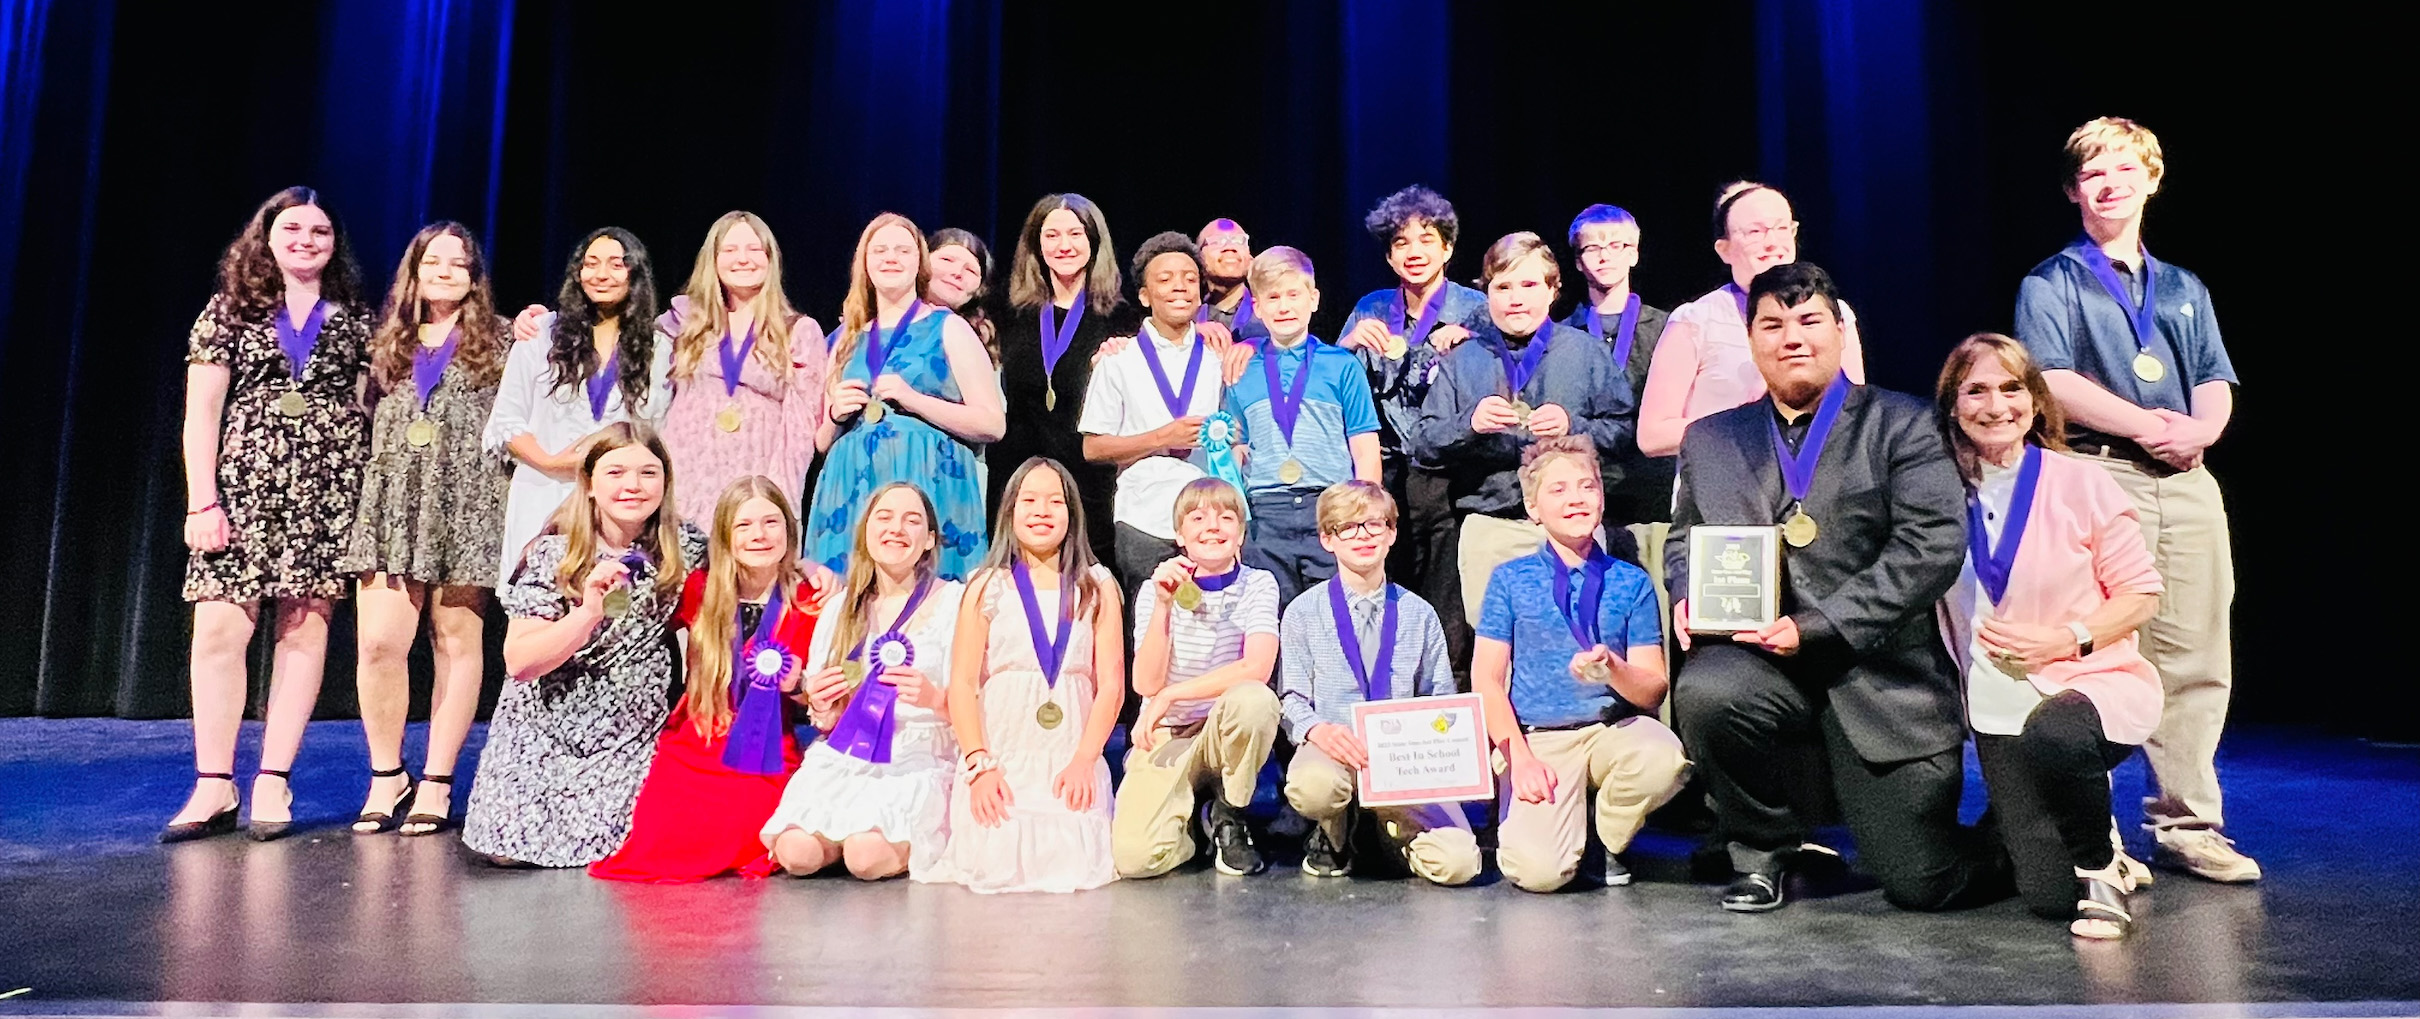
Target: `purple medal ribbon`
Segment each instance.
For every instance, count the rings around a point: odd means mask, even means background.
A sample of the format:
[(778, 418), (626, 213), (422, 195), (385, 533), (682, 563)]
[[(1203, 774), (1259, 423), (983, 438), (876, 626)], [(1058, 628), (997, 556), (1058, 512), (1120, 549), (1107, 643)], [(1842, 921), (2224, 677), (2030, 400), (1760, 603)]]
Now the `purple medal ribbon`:
[(1738, 308), (1743, 326), (1750, 324), (1750, 318), (1747, 292), (1735, 282), (1725, 284), (1722, 289), (1731, 294)]
[(1990, 542), (1977, 489), (1969, 488), (1967, 495), (1968, 537), (1970, 556), (1976, 574), (1993, 604), (1997, 605), (2003, 597), (2027, 526), (2037, 489), (2043, 453), (2041, 448), (2028, 444), (2023, 454), (2003, 529), (1996, 545)]
[(1039, 319), (1046, 380), (1055, 374), (1055, 367), (1072, 344), (1085, 311), (1087, 294), (1079, 290), (1063, 324), (1058, 321), (1056, 303), (1046, 300), (1040, 308)]
[(586, 384), (587, 393), (592, 419), (602, 422), (608, 400), (618, 380), (619, 372), (619, 348), (598, 371), (589, 378)]
[(718, 343), (718, 352), (723, 370), (723, 379), (727, 397), (736, 395), (747, 359), (758, 339), (753, 322), (743, 342), (734, 350), (730, 336), (727, 331)]
[(1365, 661), (1360, 640), (1349, 608), (1342, 578), (1333, 578), (1328, 583), (1330, 607), (1343, 654), (1352, 669), (1365, 701), (1383, 700), (1391, 690), (1391, 667), (1399, 628), (1399, 587), (1389, 582), (1384, 593), (1385, 605), (1380, 627), (1376, 659), (1374, 664)]
[[(888, 352), (891, 346), (899, 341), (920, 313), (922, 305), (920, 300), (912, 300), (910, 305), (897, 321), (887, 339), (883, 336), (878, 318), (867, 325), (865, 355), (869, 382), (879, 379), (887, 367)], [(1049, 359), (1050, 363), (1055, 365), (1055, 357)], [(1059, 351), (1064, 352), (1063, 344)]]
[[(868, 662), (868, 673), (826, 739), (832, 747), (845, 754), (875, 764), (891, 763), (898, 691), (895, 686), (878, 680), (893, 663), (885, 661), (884, 651), (895, 644), (902, 652), (898, 666), (912, 665), (914, 658), (913, 646), (902, 632), (935, 583), (929, 576), (919, 583), (887, 630), (848, 652), (847, 660)], [(868, 654), (869, 644), (876, 650)]]
[(1397, 303), (1391, 322), (1397, 334), (1405, 336), (1407, 350), (1417, 349), (1426, 343), (1429, 335), (1435, 327), (1445, 298), (1444, 288), (1441, 286), (1434, 292), (1414, 325), (1406, 331), (1406, 315), (1408, 300), (1399, 289)]
[(1534, 376), (1551, 342), (1554, 324), (1550, 319), (1542, 322), (1518, 357), (1511, 351), (1509, 338), (1496, 348), (1512, 395), (1517, 397)]
[(2146, 247), (2140, 248), (2143, 297), (2139, 305), (2133, 300), (2125, 283), (2118, 275), (2111, 261), (2098, 245), (2086, 238), (2081, 258), (2112, 298), (2129, 313), (2129, 322), (2141, 353), (2150, 353), (2153, 338), (2157, 335), (2156, 306), (2154, 295), (2155, 265)]
[[(1635, 330), (1642, 303), (1638, 295), (1632, 293), (1628, 298), (1623, 312), (1617, 323), (1617, 334), (1613, 351), (1617, 367), (1626, 372), (1635, 337)], [(1594, 306), (1584, 308), (1584, 319), (1587, 331), (1601, 340), (1605, 338), (1600, 314)]]
[(441, 380), (444, 370), (457, 350), (461, 335), (460, 327), (455, 327), (439, 347), (433, 349), (420, 344), (413, 352), (414, 379), (417, 389), (418, 405), (424, 412), (434, 390)]
[(1300, 347), (1303, 363), (1296, 373), (1290, 388), (1281, 385), (1277, 361), (1284, 352), (1273, 343), (1261, 353), (1260, 359), (1267, 388), (1271, 414), (1289, 447), (1293, 444), (1293, 434), (1304, 401), (1318, 343), (1317, 338), (1306, 334)]
[(1613, 559), (1594, 547), (1582, 567), (1583, 577), (1579, 603), (1575, 606), (1572, 600), (1570, 572), (1553, 548), (1549, 547), (1538, 553), (1550, 568), (1557, 608), (1582, 652), (1590, 651), (1601, 642), (1600, 609), (1605, 580)]
[[(1252, 317), (1254, 305), (1253, 297), (1247, 286), (1243, 295), (1235, 309), (1231, 320), (1233, 329), (1240, 330), (1243, 324)], [(1212, 304), (1206, 301), (1198, 309), (1193, 321), (1197, 323), (1213, 321)]]
[(1224, 574), (1212, 575), (1195, 574), (1193, 578), (1197, 587), (1206, 593), (1223, 591), (1242, 578), (1243, 572), (1240, 563), (1236, 563)]
[(762, 616), (753, 634), (737, 634), (732, 645), (733, 677), (747, 676), (747, 685), (734, 691), (737, 710), (726, 740), (721, 762), (739, 773), (762, 775), (781, 774), (785, 762), (781, 737), (788, 725), (779, 681), (792, 662), (791, 650), (775, 636), (784, 608), (781, 585), (776, 583), (769, 595)]
[(328, 304), (323, 300), (315, 303), (299, 330), (290, 322), (290, 310), (281, 305), (274, 316), (275, 331), (279, 345), (288, 361), (288, 367), (292, 380), (299, 384), (322, 332), (327, 314)]
[(1199, 372), (1206, 344), (1196, 331), (1192, 336), (1191, 349), (1182, 390), (1173, 388), (1156, 349), (1157, 345), (1150, 337), (1142, 337), (1142, 353), (1171, 417), (1180, 418), (1186, 416), (1199, 379)]
[(1811, 488), (1815, 471), (1830, 431), (1839, 415), (1850, 386), (1843, 373), (1828, 385), (1799, 450), (1795, 455), (1791, 452), (1778, 424), (1768, 417), (1775, 451), (1789, 495), (1794, 501), (1803, 502)]
[(1037, 596), (1028, 567), (1021, 556), (1012, 565), (1011, 571), (1023, 604), (1031, 640), (1047, 686), (1054, 690), (1072, 632), (1071, 612), (1073, 588), (1080, 578), (1060, 577), (1059, 610), (1055, 637), (1048, 636), (1042, 620)]

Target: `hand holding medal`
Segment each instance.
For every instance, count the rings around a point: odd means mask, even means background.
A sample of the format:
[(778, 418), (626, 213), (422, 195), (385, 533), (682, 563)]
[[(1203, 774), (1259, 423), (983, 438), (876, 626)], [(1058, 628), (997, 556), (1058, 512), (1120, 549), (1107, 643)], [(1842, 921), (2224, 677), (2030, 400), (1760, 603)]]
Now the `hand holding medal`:
[(621, 555), (615, 564), (621, 567), (614, 579), (619, 582), (613, 584), (603, 594), (603, 614), (609, 619), (619, 619), (629, 614), (632, 607), (633, 591), (640, 571), (650, 564), (644, 552), (634, 547)]
[(1613, 651), (1604, 644), (1600, 643), (1574, 655), (1569, 666), (1571, 674), (1580, 681), (1589, 684), (1611, 686), (1613, 681), (1613, 663), (1619, 660)]
[(1164, 561), (1155, 571), (1151, 581), (1160, 588), (1162, 594), (1174, 608), (1185, 611), (1196, 611), (1201, 604), (1202, 592), (1194, 577), (1195, 566), (1187, 557), (1181, 555)]

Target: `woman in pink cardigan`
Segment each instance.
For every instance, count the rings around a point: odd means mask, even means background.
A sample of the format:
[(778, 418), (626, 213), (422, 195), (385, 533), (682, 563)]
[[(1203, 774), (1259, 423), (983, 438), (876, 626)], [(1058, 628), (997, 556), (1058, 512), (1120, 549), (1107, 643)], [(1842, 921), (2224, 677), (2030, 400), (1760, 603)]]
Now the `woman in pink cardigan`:
[(1939, 606), (1946, 641), (1962, 672), (1983, 775), (2025, 902), (2038, 915), (2069, 919), (2072, 935), (2106, 940), (2124, 936), (2133, 922), (2124, 900), (2136, 882), (2110, 837), (2110, 771), (2151, 734), (2161, 714), (2162, 690), (2158, 675), (2139, 651), (2135, 629), (2153, 615), (2163, 589), (2131, 502), (2104, 470), (2063, 455), (2063, 415), (2025, 349), (2008, 336), (1986, 333), (1967, 338), (1950, 355), (1936, 387), (1936, 413), (1968, 485), (1969, 551), (1965, 572)]

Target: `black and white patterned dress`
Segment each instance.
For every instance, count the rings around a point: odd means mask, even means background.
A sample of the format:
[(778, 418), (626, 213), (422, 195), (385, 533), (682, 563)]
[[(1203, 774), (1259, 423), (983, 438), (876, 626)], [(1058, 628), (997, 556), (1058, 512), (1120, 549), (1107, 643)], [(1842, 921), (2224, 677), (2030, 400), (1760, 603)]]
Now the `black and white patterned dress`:
[[(228, 368), (217, 472), (218, 497), (230, 525), (225, 549), (190, 554), (183, 592), (185, 600), (246, 602), (266, 598), (336, 598), (349, 594), (350, 578), (339, 566), (354, 523), (368, 428), (357, 390), (368, 369), (369, 319), (357, 309), (331, 304), (299, 384), (279, 343), (272, 315), (285, 313), (282, 301), (273, 313), (243, 318), (215, 295), (195, 322), (189, 337), (188, 363)], [(305, 411), (288, 417), (275, 409), (282, 396), (300, 391)]]
[[(668, 691), (675, 674), (675, 653), (669, 626), (679, 595), (659, 596), (653, 584), (659, 568), (652, 565), (635, 572), (630, 612), (600, 625), (587, 644), (557, 669), (533, 681), (507, 680), (496, 705), (465, 813), (463, 844), (476, 852), (549, 867), (583, 866), (611, 855), (627, 837), (636, 800), (668, 713)], [(566, 554), (566, 537), (552, 533), (536, 538), (511, 582), (497, 596), (510, 617), (554, 620), (568, 614), (571, 604), (556, 587), (554, 573)], [(685, 527), (682, 554), (693, 567), (703, 566), (703, 534)]]
[[(497, 378), (478, 384), (457, 357), (442, 372), (425, 408), (421, 408), (416, 383), (410, 378), (378, 400), (373, 415), (368, 468), (362, 477), (359, 503), (342, 569), (355, 574), (382, 572), (431, 585), (494, 587), (502, 537), (505, 493), (510, 479), (510, 460), (484, 448), (481, 436), (497, 394)], [(413, 446), (406, 437), (412, 422), (425, 414), (435, 425), (435, 439), (426, 446)]]

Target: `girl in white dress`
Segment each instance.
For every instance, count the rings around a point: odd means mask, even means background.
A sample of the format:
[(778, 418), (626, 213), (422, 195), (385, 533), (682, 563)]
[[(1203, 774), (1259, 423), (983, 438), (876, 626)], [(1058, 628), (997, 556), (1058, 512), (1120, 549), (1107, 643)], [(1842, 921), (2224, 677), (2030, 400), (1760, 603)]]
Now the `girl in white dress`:
[(1116, 878), (1111, 849), (1111, 786), (1103, 751), (1119, 712), (1125, 680), (1119, 588), (1108, 570), (1092, 560), (1076, 480), (1059, 462), (1036, 456), (1020, 466), (1006, 484), (986, 565), (971, 578), (959, 615), (951, 669), (949, 717), (964, 753), (950, 799), (950, 841), (941, 859), (917, 880), (958, 882), (977, 892), (1072, 891), (1099, 887)]
[(947, 803), (955, 758), (946, 691), (963, 585), (936, 577), (937, 545), (932, 501), (912, 483), (894, 482), (876, 490), (857, 521), (845, 588), (812, 638), (806, 660), (814, 671), (805, 681), (810, 720), (827, 737), (809, 748), (760, 836), (778, 863), (792, 875), (811, 875), (839, 861), (859, 879), (875, 880), (928, 870), (946, 841)]

